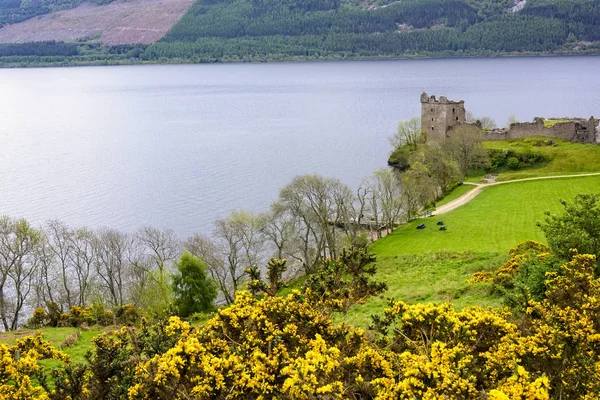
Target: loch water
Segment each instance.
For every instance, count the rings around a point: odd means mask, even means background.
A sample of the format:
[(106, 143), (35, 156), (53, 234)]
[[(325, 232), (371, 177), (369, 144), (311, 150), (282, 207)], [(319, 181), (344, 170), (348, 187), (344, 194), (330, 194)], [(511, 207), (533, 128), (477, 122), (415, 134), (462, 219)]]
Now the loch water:
[(0, 215), (23, 217), (38, 225), (49, 219), (61, 219), (73, 226), (110, 227), (131, 231), (143, 225), (170, 228), (183, 238), (196, 232), (211, 233), (214, 221), (237, 208), (263, 212), (276, 197), (280, 188), (298, 174), (316, 173), (337, 178), (356, 188), (365, 175), (385, 166), (390, 150), (388, 139), (394, 132), (399, 121), (420, 115), (419, 97), (422, 91), (455, 100), (464, 99), (466, 108), (478, 116), (491, 116), (501, 127), (513, 114), (521, 121), (530, 121), (536, 116), (600, 116), (600, 57), (584, 57), (534, 57), (252, 64), (174, 65), (24, 69), (0, 69)]

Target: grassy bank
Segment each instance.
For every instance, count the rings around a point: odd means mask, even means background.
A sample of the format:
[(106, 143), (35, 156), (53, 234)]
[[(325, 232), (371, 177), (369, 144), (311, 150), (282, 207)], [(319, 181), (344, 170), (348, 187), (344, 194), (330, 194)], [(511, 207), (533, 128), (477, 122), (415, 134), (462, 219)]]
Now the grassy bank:
[[(482, 144), (487, 149), (506, 149), (521, 153), (533, 152), (541, 154), (549, 160), (546, 164), (531, 168), (514, 170), (506, 170), (498, 173), (498, 180), (511, 180), (534, 177), (583, 173), (600, 172), (600, 146), (596, 145), (573, 143), (560, 139), (541, 137), (532, 137), (528, 138), (516, 139), (498, 141), (487, 141)], [(545, 145), (549, 140), (553, 141), (554, 145)], [(471, 179), (477, 181), (480, 176)]]
[[(505, 252), (519, 242), (530, 239), (540, 241), (545, 240), (536, 223), (543, 220), (545, 211), (556, 212), (561, 210), (560, 199), (571, 200), (579, 193), (600, 192), (600, 176), (533, 181), (519, 182), (502, 185), (487, 187), (472, 201), (444, 215), (415, 220), (398, 228), (391, 234), (373, 244), (372, 249), (376, 254), (394, 254), (398, 255), (431, 253), (443, 251), (456, 252), (474, 251), (479, 252)], [(439, 231), (435, 223), (442, 219), (447, 227), (447, 231)], [(423, 230), (414, 229), (422, 222), (428, 226)]]

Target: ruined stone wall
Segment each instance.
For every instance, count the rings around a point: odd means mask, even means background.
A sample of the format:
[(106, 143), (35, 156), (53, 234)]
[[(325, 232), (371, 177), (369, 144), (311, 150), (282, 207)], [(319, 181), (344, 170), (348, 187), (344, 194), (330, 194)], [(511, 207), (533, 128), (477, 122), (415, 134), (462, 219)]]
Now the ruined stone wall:
[[(511, 124), (509, 128), (505, 128), (483, 131), (488, 140), (499, 140), (512, 139), (535, 136), (541, 136), (565, 139), (573, 142), (586, 143), (600, 143), (600, 129), (597, 125), (599, 121), (591, 117), (590, 119), (574, 118), (558, 118), (554, 120), (563, 120), (567, 122), (560, 122), (548, 127), (544, 126), (544, 118), (535, 118), (533, 122)], [(428, 139), (436, 140), (446, 138), (455, 126), (462, 126), (468, 129), (479, 129), (480, 125), (466, 123), (466, 113), (463, 101), (451, 101), (442, 95), (439, 100), (423, 92), (420, 100), (422, 105), (421, 124), (422, 131)]]
[(495, 140), (514, 139), (535, 136), (541, 136), (562, 139), (582, 143), (598, 143), (598, 133), (597, 122), (593, 117), (588, 120), (580, 119), (571, 119), (570, 121), (557, 123), (549, 127), (544, 127), (544, 119), (540, 118), (536, 118), (533, 123), (517, 123), (511, 124), (509, 128), (496, 129), (483, 132), (488, 140)]
[(435, 140), (445, 138), (452, 126), (465, 122), (466, 116), (466, 112), (464, 106), (464, 101), (455, 102), (449, 100), (443, 96), (438, 100), (433, 96), (429, 97), (426, 92), (421, 95), (422, 110), (421, 121), (422, 131), (426, 134), (428, 138)]

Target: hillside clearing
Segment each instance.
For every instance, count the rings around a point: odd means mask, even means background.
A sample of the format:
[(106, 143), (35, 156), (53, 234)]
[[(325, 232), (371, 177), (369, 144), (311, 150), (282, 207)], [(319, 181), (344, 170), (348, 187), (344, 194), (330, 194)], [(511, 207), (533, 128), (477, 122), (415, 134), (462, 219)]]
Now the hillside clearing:
[(130, 44), (150, 44), (159, 40), (179, 21), (194, 1), (190, 0), (117, 0), (109, 4), (102, 6), (86, 3), (72, 9), (64, 10), (29, 19), (25, 21), (0, 28), (0, 43), (20, 43), (56, 40), (55, 41), (97, 40), (102, 43), (111, 45)]

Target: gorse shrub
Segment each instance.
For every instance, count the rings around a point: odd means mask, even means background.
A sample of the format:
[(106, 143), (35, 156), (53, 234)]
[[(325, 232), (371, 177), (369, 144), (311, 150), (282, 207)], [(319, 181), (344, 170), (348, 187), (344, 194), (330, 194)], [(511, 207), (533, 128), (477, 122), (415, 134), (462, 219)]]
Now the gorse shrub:
[[(0, 398), (143, 399), (331, 399), (335, 398), (364, 399), (555, 399), (597, 398), (600, 388), (600, 281), (594, 275), (596, 256), (575, 254), (556, 271), (546, 273), (545, 292), (542, 299), (530, 298), (517, 319), (509, 310), (468, 307), (460, 311), (447, 304), (408, 304), (392, 299), (381, 315), (373, 316), (369, 332), (332, 321), (333, 314), (344, 308), (331, 307), (330, 293), (337, 304), (342, 293), (360, 300), (369, 286), (364, 274), (373, 270), (372, 257), (367, 253), (348, 252), (336, 260), (327, 260), (322, 267), (330, 274), (341, 270), (346, 283), (340, 287), (331, 287), (326, 281), (320, 290), (312, 289), (314, 282), (285, 296), (266, 296), (259, 298), (248, 292), (238, 292), (234, 304), (220, 310), (202, 326), (195, 327), (177, 317), (152, 325), (143, 320), (139, 328), (127, 327), (94, 338), (94, 349), (87, 356), (88, 364), (75, 365), (40, 338), (28, 338), (12, 347), (0, 345), (0, 375)], [(541, 259), (547, 248), (535, 242), (527, 242), (510, 251), (511, 260), (498, 270), (479, 277), (496, 280), (501, 286), (519, 274), (525, 261)], [(54, 358), (65, 364), (48, 373), (38, 366), (37, 359)], [(56, 383), (53, 390), (47, 383), (50, 377)]]
[(36, 308), (33, 315), (28, 322), (28, 326), (33, 328), (46, 327), (79, 327), (83, 324), (92, 325), (108, 326), (113, 324), (120, 325), (135, 325), (140, 323), (143, 314), (142, 310), (134, 305), (128, 304), (121, 307), (115, 307), (113, 311), (105, 309), (103, 305), (99, 303), (95, 303), (89, 307), (73, 306), (70, 308), (68, 313), (60, 313), (56, 303), (48, 303), (47, 310), (43, 308)]

